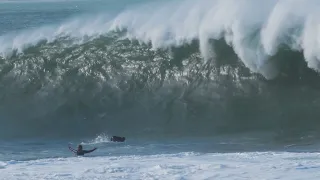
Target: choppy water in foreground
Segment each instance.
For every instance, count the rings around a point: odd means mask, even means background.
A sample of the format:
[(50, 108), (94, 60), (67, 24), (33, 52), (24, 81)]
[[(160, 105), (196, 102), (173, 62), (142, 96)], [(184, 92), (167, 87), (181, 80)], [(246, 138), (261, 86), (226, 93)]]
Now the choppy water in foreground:
[(67, 144), (71, 143), (72, 146), (76, 146), (78, 142), (72, 140), (66, 141), (44, 140), (39, 140), (1, 142), (2, 150), (0, 154), (0, 162), (1, 180), (16, 179), (89, 179), (216, 179), (236, 179), (240, 178), (245, 179), (259, 178), (264, 179), (316, 179), (320, 176), (319, 172), (320, 164), (319, 162), (320, 156), (317, 150), (320, 145), (310, 144), (290, 144), (288, 141), (287, 145), (279, 144), (262, 143), (257, 139), (248, 136), (205, 138), (183, 138), (150, 140), (144, 139), (130, 139), (124, 143), (119, 143), (109, 142), (109, 138), (102, 134), (95, 139), (82, 142), (86, 150), (95, 147), (99, 147), (96, 151), (83, 157), (77, 157), (68, 151)]

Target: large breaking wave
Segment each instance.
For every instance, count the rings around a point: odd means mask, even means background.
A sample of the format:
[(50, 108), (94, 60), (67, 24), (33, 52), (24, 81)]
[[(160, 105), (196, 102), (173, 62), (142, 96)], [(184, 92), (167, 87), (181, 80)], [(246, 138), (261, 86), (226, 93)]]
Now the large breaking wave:
[(0, 137), (88, 135), (104, 132), (135, 135), (170, 134), (208, 135), (218, 133), (257, 131), (298, 132), (318, 129), (320, 115), (319, 76), (319, 44), (318, 15), (319, 1), (283, 0), (258, 1), (254, 0), (237, 1), (233, 0), (184, 0), (186, 1), (156, 2), (132, 7), (113, 16), (104, 14), (76, 18), (61, 25), (54, 25), (14, 34), (7, 34), (0, 37), (0, 50), (2, 54), (0, 61)]

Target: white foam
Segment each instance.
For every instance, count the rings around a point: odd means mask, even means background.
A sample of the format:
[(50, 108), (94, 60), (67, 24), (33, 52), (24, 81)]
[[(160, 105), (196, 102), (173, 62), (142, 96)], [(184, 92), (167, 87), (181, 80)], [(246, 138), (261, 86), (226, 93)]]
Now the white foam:
[(18, 162), (12, 164), (8, 164), (6, 168), (1, 170), (0, 177), (1, 180), (29, 179), (29, 180), (48, 179), (57, 179), (61, 180), (68, 179), (161, 179), (192, 179), (196, 180), (203, 179), (266, 179), (286, 179), (290, 180), (297, 179), (301, 179), (316, 180), (320, 175), (320, 155), (317, 153), (287, 153), (265, 152), (257, 153), (253, 152), (251, 153), (199, 154), (195, 153), (184, 153), (164, 155), (134, 156), (106, 157), (77, 157), (53, 159), (48, 159)]
[(0, 162), (0, 169), (4, 169), (7, 165), (8, 164), (1, 161)]
[(97, 144), (106, 143), (110, 142), (110, 137), (106, 134), (103, 133), (103, 134), (98, 135), (96, 138), (88, 142), (83, 142), (80, 144), (87, 145), (92, 145)]
[(113, 30), (125, 28), (129, 30), (127, 37), (137, 39), (143, 42), (150, 42), (154, 48), (163, 48), (174, 45), (178, 46), (185, 43), (189, 43), (195, 39), (200, 39), (200, 50), (205, 58), (214, 57), (214, 52), (208, 42), (209, 39), (224, 39), (233, 48), (235, 52), (248, 68), (255, 72), (259, 72), (268, 78), (274, 78), (277, 74), (277, 68), (269, 61), (270, 57), (277, 53), (281, 44), (286, 44), (293, 50), (303, 51), (307, 62), (310, 68), (320, 70), (319, 62), (320, 56), (320, 40), (318, 16), (318, 10), (320, 3), (318, 0), (311, 0), (307, 1), (299, 0), (270, 0), (266, 1), (248, 0), (239, 1), (235, 0), (183, 0), (179, 1), (168, 1), (148, 3), (119, 12), (115, 17), (109, 17), (107, 14), (93, 15), (93, 17), (79, 17), (74, 20), (66, 22), (60, 25), (43, 28), (33, 31), (27, 31), (17, 35), (5, 35), (0, 38), (1, 47), (0, 52), (4, 52), (10, 49), (17, 49), (21, 51), (27, 44), (34, 44), (41, 39), (46, 39), (52, 42), (57, 36), (66, 35), (80, 38), (80, 43), (82, 38), (88, 36), (93, 37)]

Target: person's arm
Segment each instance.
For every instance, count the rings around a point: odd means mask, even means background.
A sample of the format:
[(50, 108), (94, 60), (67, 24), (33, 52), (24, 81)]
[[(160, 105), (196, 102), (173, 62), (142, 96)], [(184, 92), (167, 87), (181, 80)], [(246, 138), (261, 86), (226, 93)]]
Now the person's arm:
[(85, 150), (83, 151), (86, 155), (86, 153), (90, 153), (96, 150), (98, 148), (95, 148), (91, 150)]
[(70, 146), (69, 144), (68, 148), (69, 146), (69, 150), (73, 152), (73, 153), (77, 153), (77, 150), (76, 150), (71, 147)]

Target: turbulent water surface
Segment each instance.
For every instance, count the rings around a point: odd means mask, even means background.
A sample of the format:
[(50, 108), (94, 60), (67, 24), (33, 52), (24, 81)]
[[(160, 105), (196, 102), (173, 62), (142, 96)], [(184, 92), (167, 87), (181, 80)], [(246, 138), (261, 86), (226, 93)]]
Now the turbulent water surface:
[[(66, 158), (72, 162), (78, 160), (68, 159), (69, 155), (65, 147), (68, 142), (99, 146), (99, 157), (123, 155), (143, 155), (157, 159), (164, 153), (176, 153), (175, 158), (197, 157), (197, 154), (178, 154), (184, 152), (204, 153), (203, 159), (210, 153), (228, 153), (254, 151), (317, 151), (320, 125), (320, 75), (319, 11), (320, 2), (316, 0), (271, 0), (267, 1), (247, 0), (240, 1), (234, 0), (117, 0), (43, 0), (39, 1), (5, 0), (0, 3), (0, 140), (5, 150), (0, 153), (0, 170), (5, 169), (8, 176), (20, 179), (18, 174), (11, 173), (21, 166), (33, 166), (35, 162), (46, 165), (57, 158)], [(124, 165), (124, 169), (95, 169), (99, 174), (122, 171), (126, 174), (144, 172), (143, 165), (138, 170)], [(108, 141), (110, 135), (129, 136), (128, 145), (114, 145)], [(65, 179), (70, 178), (68, 174), (57, 176), (43, 172), (46, 176), (42, 174), (29, 174), (32, 178)], [(154, 165), (156, 170), (170, 174), (167, 178), (179, 178), (166, 167)], [(165, 178), (151, 173), (153, 177), (137, 175), (132, 179)], [(71, 174), (73, 178), (90, 178), (97, 177)], [(218, 168), (223, 171), (237, 164), (229, 164)], [(121, 172), (119, 176), (108, 176), (109, 180), (121, 178)], [(195, 178), (188, 173), (180, 177)], [(261, 154), (262, 159), (272, 154)], [(208, 171), (216, 166), (205, 166)], [(116, 158), (115, 162), (122, 163), (122, 159)], [(179, 168), (194, 171), (184, 166)], [(101, 134), (108, 136), (101, 139)]]

